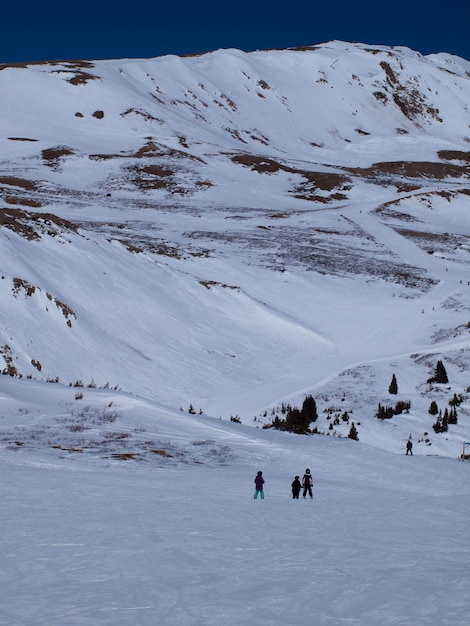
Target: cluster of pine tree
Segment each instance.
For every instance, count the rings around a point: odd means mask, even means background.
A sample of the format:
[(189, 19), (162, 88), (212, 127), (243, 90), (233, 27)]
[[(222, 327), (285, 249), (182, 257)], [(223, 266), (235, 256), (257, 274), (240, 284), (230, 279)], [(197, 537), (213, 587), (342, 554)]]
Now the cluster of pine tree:
[(396, 403), (395, 407), (389, 406), (382, 406), (379, 402), (378, 406), (378, 410), (375, 416), (380, 419), (387, 419), (391, 418), (395, 415), (400, 414), (404, 412), (408, 412), (411, 406), (411, 401), (400, 401)]
[(286, 409), (286, 417), (282, 419), (276, 415), (272, 423), (265, 426), (269, 428), (271, 427), (280, 430), (287, 431), (299, 434), (307, 434), (312, 431), (310, 429), (310, 424), (316, 421), (318, 417), (317, 409), (315, 400), (312, 395), (305, 396), (305, 398), (301, 409), (289, 406)]
[(434, 423), (433, 423), (432, 427), (435, 433), (448, 432), (448, 424), (457, 424), (457, 415), (456, 408), (452, 407), (450, 411), (446, 408), (443, 415), (440, 410)]

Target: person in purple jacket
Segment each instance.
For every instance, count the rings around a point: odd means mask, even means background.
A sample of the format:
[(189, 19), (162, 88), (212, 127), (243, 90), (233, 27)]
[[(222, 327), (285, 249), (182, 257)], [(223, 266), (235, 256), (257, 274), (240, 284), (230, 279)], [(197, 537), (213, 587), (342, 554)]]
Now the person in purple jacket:
[(262, 499), (264, 499), (264, 493), (263, 486), (265, 481), (264, 480), (262, 476), (262, 471), (258, 471), (256, 476), (254, 480), (255, 486), (254, 500), (255, 499), (257, 499), (259, 493)]

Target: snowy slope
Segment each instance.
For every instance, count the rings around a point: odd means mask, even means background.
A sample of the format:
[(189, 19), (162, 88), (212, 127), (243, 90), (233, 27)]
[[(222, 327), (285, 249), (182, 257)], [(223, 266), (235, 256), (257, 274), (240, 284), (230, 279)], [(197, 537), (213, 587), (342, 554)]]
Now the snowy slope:
[[(123, 392), (73, 387), (3, 377), (0, 424), (2, 482), (0, 620), (1, 625), (78, 624), (219, 626), (340, 624), (346, 621), (363, 626), (444, 624), (462, 626), (468, 622), (468, 462), (417, 454), (407, 457), (347, 439), (295, 436), (196, 415), (177, 413)], [(314, 476), (314, 499), (290, 500), (290, 482), (308, 466)], [(260, 467), (266, 480), (265, 500), (253, 500), (253, 478)]]
[[(239, 416), (245, 423), (265, 423), (284, 401), (299, 404), (308, 392), (317, 395), (320, 412), (347, 405), (364, 441), (379, 428), (385, 448), (402, 449), (403, 438), (432, 433), (424, 446), (455, 457), (468, 428), (467, 392), (469, 280), (468, 129), (469, 62), (446, 54), (424, 57), (408, 49), (333, 42), (305, 49), (254, 52), (222, 50), (200, 56), (2, 66), (0, 84), (3, 95), (0, 139), (2, 212), (0, 342), (6, 372), (43, 380), (115, 386), (177, 409), (193, 407), (215, 417)], [(443, 412), (454, 393), (465, 396), (458, 426), (447, 435), (434, 437), (427, 408), (434, 399)], [(411, 401), (413, 424), (382, 424), (374, 416), (379, 402), (388, 405), (397, 400)], [(426, 386), (438, 359), (444, 359), (450, 382), (446, 389)], [(332, 432), (326, 419), (317, 428), (329, 434), (347, 435), (349, 422)], [(386, 393), (393, 372), (398, 376), (399, 398)]]

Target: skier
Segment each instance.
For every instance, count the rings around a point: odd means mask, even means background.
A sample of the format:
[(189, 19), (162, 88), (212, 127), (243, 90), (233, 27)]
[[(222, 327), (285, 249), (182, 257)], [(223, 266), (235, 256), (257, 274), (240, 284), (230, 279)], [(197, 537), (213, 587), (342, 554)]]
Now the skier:
[(262, 499), (264, 499), (264, 493), (263, 486), (265, 482), (262, 476), (262, 471), (258, 471), (256, 476), (254, 480), (255, 486), (256, 487), (254, 495), (254, 499), (257, 499), (258, 495), (259, 493)]
[(299, 496), (301, 488), (301, 484), (299, 478), (299, 476), (295, 476), (295, 478), (291, 485), (292, 489), (292, 495), (293, 499), (299, 499)]
[(406, 455), (410, 454), (413, 455), (412, 449), (413, 445), (411, 440), (410, 439), (407, 441), (406, 448)]
[(313, 480), (311, 474), (310, 469), (307, 468), (303, 477), (302, 483), (303, 489), (303, 499), (307, 498), (306, 497), (307, 491), (309, 494), (310, 498), (313, 498), (312, 490)]

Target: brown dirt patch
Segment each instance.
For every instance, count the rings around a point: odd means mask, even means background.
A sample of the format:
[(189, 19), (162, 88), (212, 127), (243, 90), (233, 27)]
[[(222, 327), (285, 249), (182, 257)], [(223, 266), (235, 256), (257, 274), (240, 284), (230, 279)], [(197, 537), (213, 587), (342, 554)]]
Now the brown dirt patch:
[(45, 162), (45, 164), (51, 167), (57, 167), (59, 164), (61, 159), (65, 157), (73, 155), (74, 151), (71, 149), (66, 147), (62, 147), (58, 147), (46, 149), (41, 152), (42, 157)]
[(8, 140), (13, 141), (31, 142), (35, 142), (39, 141), (39, 140), (31, 138), (15, 137), (8, 137)]
[(0, 176), (0, 185), (7, 185), (16, 187), (20, 187), (27, 190), (32, 191), (36, 189), (36, 183), (30, 180), (11, 176)]
[(27, 206), (33, 208), (39, 208), (42, 206), (40, 202), (29, 198), (24, 198), (16, 196), (6, 196), (2, 199), (8, 204), (14, 205)]
[(174, 455), (170, 454), (170, 453), (163, 449), (152, 449), (148, 451), (150, 452), (163, 457), (173, 458)]
[(463, 161), (470, 162), (470, 152), (456, 151), (446, 150), (438, 151), (437, 156), (442, 159), (449, 160), (459, 160)]
[(41, 238), (41, 234), (46, 234), (51, 236), (55, 236), (65, 230), (77, 231), (77, 226), (67, 220), (49, 213), (40, 213), (28, 212), (21, 209), (15, 209), (5, 208), (0, 211), (0, 227), (4, 226), (12, 231), (29, 240), (37, 240)]
[(314, 190), (318, 190), (331, 192), (336, 189), (345, 190), (350, 188), (352, 181), (349, 177), (343, 174), (332, 172), (321, 172), (305, 170), (285, 165), (271, 159), (254, 155), (244, 154), (231, 156), (233, 162), (250, 168), (259, 173), (266, 173), (270, 174), (282, 171), (292, 174), (296, 174), (304, 178), (306, 182), (297, 186), (293, 191), (296, 195), (295, 197), (323, 202), (327, 202), (332, 199), (344, 199), (346, 196), (334, 198), (327, 198), (323, 196), (318, 196), (314, 194)]
[(465, 165), (461, 165), (438, 162), (431, 162), (395, 161), (393, 162), (383, 162), (375, 163), (367, 168), (345, 168), (349, 173), (363, 178), (383, 180), (383, 176), (391, 176), (409, 178), (428, 178), (441, 180), (447, 178), (470, 177), (470, 168)]

